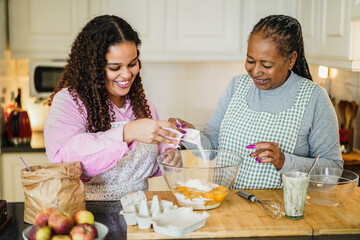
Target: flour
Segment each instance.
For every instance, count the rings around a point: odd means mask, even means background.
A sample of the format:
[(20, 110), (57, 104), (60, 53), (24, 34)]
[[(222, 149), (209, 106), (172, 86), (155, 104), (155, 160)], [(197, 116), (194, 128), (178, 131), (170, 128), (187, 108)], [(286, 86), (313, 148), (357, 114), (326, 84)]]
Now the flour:
[(186, 182), (187, 183), (179, 182), (178, 182), (177, 186), (184, 186), (188, 188), (191, 188), (205, 192), (209, 192), (210, 191), (214, 188), (218, 187), (220, 185), (209, 183), (211, 182), (205, 182), (204, 180), (196, 179), (191, 179)]
[(203, 159), (205, 160), (206, 158), (203, 147), (202, 147), (200, 135), (200, 131), (195, 129), (191, 129), (190, 128), (186, 129), (186, 134), (182, 137), (181, 141), (184, 141), (190, 143), (195, 144), (199, 150)]

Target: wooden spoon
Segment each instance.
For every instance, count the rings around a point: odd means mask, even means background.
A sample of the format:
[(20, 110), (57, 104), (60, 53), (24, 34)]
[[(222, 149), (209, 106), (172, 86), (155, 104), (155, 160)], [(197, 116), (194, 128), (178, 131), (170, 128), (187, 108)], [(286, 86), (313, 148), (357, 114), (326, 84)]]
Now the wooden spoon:
[(356, 116), (358, 108), (358, 106), (355, 101), (353, 101), (351, 102), (352, 106), (352, 113), (350, 122), (349, 127), (350, 129), (352, 126), (352, 121)]
[(345, 116), (345, 108), (347, 104), (347, 101), (341, 100), (338, 104), (338, 111), (340, 123), (340, 127), (341, 125), (345, 128), (346, 121)]
[(345, 125), (345, 129), (349, 129), (350, 127), (351, 120), (353, 115), (353, 107), (352, 103), (348, 102), (347, 103), (345, 107), (345, 117), (346, 121)]

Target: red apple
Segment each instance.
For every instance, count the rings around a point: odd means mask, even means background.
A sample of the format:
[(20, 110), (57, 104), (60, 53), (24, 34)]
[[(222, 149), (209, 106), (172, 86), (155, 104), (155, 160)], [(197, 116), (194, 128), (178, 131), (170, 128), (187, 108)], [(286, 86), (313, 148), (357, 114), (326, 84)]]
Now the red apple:
[(51, 231), (50, 227), (46, 226), (42, 226), (42, 227), (34, 225), (30, 230), (27, 237), (28, 237), (29, 240), (50, 240), (51, 236)]
[(74, 221), (73, 216), (68, 213), (61, 211), (55, 211), (49, 216), (48, 223), (49, 227), (53, 230), (54, 233), (59, 234), (68, 234), (72, 228), (74, 224)]
[(50, 207), (49, 208), (45, 208), (41, 210), (36, 214), (35, 219), (35, 224), (39, 226), (43, 226), (48, 225), (48, 219), (51, 213), (52, 213), (57, 210), (53, 209), (55, 208)]
[(77, 210), (74, 214), (74, 219), (76, 224), (88, 223), (92, 225), (94, 224), (94, 216), (90, 211), (84, 210)]
[(50, 239), (53, 240), (72, 240), (71, 236), (69, 235), (55, 235)]
[(75, 225), (77, 226), (73, 227), (70, 233), (72, 240), (93, 240), (97, 238), (98, 236), (97, 229), (93, 225), (86, 223), (82, 223), (84, 224)]

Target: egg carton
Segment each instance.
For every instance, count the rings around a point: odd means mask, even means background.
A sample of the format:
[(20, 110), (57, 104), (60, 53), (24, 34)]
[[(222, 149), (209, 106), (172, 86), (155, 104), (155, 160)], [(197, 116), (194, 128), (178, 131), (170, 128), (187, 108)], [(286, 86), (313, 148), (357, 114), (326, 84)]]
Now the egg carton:
[(192, 207), (181, 207), (176, 209), (157, 216), (150, 221), (153, 227), (155, 232), (169, 236), (175, 238), (177, 238), (201, 228), (205, 226), (206, 220), (210, 215), (210, 214), (204, 211), (201, 214), (193, 212)]
[(123, 210), (119, 213), (123, 215), (127, 225), (138, 225), (140, 229), (150, 229), (151, 225), (150, 221), (155, 217), (162, 214), (170, 211), (174, 209), (178, 208), (173, 202), (164, 200), (159, 201), (157, 195), (154, 195), (152, 201), (147, 201), (145, 194), (141, 191), (127, 195), (120, 199), (123, 209)]
[(139, 229), (149, 229), (152, 225), (155, 232), (172, 237), (180, 237), (186, 234), (201, 228), (205, 225), (206, 219), (210, 216), (207, 212), (199, 213), (194, 213), (192, 207), (178, 207), (169, 201), (163, 200), (159, 201), (157, 195), (154, 195), (152, 201), (147, 201), (145, 194), (141, 191), (127, 195), (120, 200), (124, 209), (120, 212), (124, 217), (127, 225), (138, 225)]

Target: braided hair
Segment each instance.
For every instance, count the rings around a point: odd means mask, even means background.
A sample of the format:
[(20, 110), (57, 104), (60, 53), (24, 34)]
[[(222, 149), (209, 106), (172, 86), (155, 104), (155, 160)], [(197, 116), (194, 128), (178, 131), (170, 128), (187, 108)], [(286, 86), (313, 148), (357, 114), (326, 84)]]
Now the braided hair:
[[(51, 95), (45, 103), (50, 106), (56, 93), (66, 87), (76, 103), (79, 111), (84, 115), (81, 105), (85, 106), (87, 115), (87, 132), (94, 132), (105, 131), (111, 128), (110, 122), (114, 121), (115, 115), (112, 104), (105, 86), (105, 77), (106, 79), (105, 67), (107, 63), (106, 56), (110, 47), (125, 42), (131, 42), (135, 44), (137, 49), (137, 55), (139, 58), (139, 51), (138, 49), (141, 44), (138, 34), (126, 21), (118, 17), (111, 15), (105, 15), (96, 17), (87, 24), (78, 35), (72, 45), (66, 66), (56, 87)], [(128, 94), (124, 97), (130, 100), (136, 119), (143, 118), (152, 118), (150, 108), (146, 100), (141, 78), (138, 72)], [(139, 59), (139, 70), (141, 67), (141, 63)]]
[(281, 55), (285, 57), (289, 57), (295, 50), (297, 52), (298, 56), (294, 66), (292, 70), (298, 75), (308, 79), (312, 80), (308, 64), (305, 57), (304, 49), (304, 45), (301, 26), (299, 22), (294, 18), (289, 16), (281, 15), (271, 15), (261, 19), (257, 24), (256, 24), (251, 33), (250, 36), (253, 34), (260, 34), (263, 39), (272, 39), (278, 50)]

